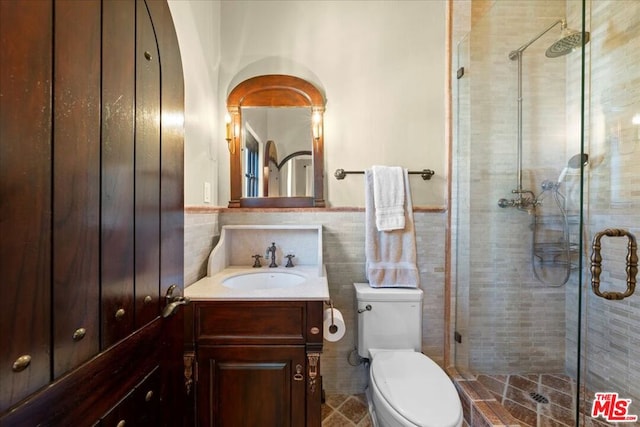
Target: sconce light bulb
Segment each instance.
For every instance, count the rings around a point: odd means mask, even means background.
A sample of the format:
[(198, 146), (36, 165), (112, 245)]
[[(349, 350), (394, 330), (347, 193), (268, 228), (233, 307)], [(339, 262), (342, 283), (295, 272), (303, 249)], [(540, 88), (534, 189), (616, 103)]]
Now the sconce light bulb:
[(228, 146), (228, 149), (231, 154), (235, 154), (235, 146), (233, 142), (234, 135), (232, 132), (232, 119), (228, 111), (225, 115), (225, 138), (227, 142)]
[(640, 126), (640, 113), (636, 113), (632, 118), (632, 124)]
[(322, 117), (319, 111), (315, 111), (312, 116), (312, 122), (313, 138), (315, 139), (319, 139), (320, 137), (320, 129), (322, 118)]
[(225, 138), (228, 142), (229, 141), (232, 139), (232, 135), (231, 130), (232, 130), (231, 123), (231, 117), (229, 113), (226, 113), (225, 116), (226, 135)]

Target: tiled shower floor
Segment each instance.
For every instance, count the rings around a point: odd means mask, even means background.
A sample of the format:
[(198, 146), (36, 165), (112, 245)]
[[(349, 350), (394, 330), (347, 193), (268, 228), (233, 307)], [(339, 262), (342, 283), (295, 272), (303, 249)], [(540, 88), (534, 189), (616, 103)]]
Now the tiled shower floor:
[[(575, 426), (576, 397), (576, 383), (571, 377), (560, 374), (524, 374), (502, 375), (488, 375), (480, 374), (476, 378), (493, 396), (519, 423), (522, 427)], [(587, 416), (584, 420), (584, 425), (596, 427), (611, 425), (599, 420), (595, 420)]]
[(522, 426), (574, 426), (575, 412), (575, 383), (570, 377), (559, 374), (523, 374), (521, 375), (478, 375), (477, 379), (493, 396), (499, 402), (519, 421)]

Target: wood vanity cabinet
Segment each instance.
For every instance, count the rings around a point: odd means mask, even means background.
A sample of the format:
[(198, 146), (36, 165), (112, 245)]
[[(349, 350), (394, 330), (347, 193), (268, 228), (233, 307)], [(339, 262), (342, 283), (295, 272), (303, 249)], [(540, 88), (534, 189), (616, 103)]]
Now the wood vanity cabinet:
[(192, 326), (196, 365), (196, 408), (197, 426), (234, 427), (241, 426), (282, 427), (321, 427), (321, 400), (322, 390), (319, 358), (322, 347), (322, 301), (208, 301), (192, 303)]

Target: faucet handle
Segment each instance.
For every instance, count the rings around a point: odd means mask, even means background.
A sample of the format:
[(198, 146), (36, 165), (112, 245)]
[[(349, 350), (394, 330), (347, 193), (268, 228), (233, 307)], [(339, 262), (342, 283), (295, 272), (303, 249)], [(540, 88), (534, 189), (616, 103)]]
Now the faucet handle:
[(256, 255), (252, 255), (252, 259), (253, 257), (255, 261), (254, 260), (253, 268), (259, 268), (261, 267), (260, 258), (262, 258), (262, 256), (258, 254), (254, 254)]
[(292, 258), (296, 256), (293, 254), (288, 254), (287, 256), (286, 254), (287, 262), (285, 266), (286, 267), (294, 267), (293, 263), (292, 262)]

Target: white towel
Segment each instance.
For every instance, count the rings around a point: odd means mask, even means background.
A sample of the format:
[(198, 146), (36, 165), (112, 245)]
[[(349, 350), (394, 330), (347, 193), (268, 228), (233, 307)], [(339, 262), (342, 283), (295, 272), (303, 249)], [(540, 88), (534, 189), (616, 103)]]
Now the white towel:
[(373, 172), (368, 169), (365, 173), (365, 241), (366, 275), (371, 287), (419, 287), (419, 272), (416, 261), (416, 244), (412, 203), (407, 170), (403, 170), (404, 216), (405, 225), (403, 230), (381, 231), (376, 227), (373, 191)]
[(380, 231), (388, 231), (402, 229), (405, 227), (405, 212), (404, 208), (405, 200), (404, 175), (405, 170), (403, 168), (394, 166), (372, 166), (374, 199), (376, 226)]

